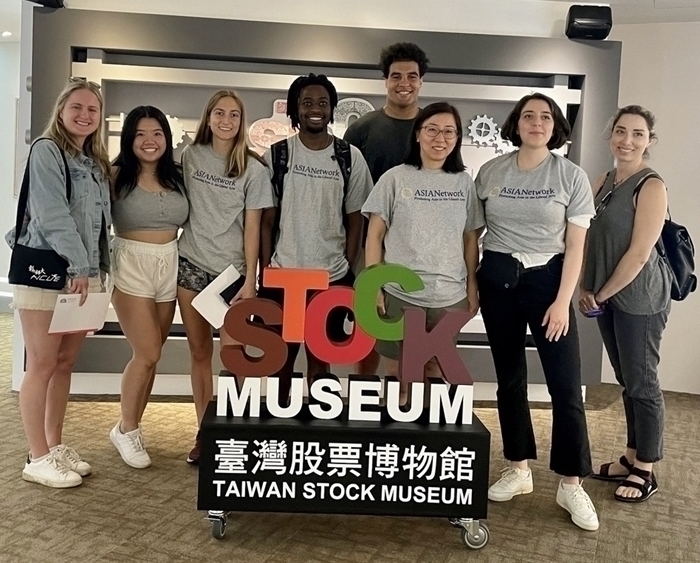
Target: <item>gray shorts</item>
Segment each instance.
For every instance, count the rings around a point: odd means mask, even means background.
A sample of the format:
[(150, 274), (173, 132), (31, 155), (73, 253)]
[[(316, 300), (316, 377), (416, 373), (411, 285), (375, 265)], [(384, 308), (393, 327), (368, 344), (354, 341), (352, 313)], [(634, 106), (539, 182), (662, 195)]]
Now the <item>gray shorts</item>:
[[(386, 312), (383, 318), (390, 320), (395, 320), (403, 315), (403, 309), (407, 307), (420, 308), (426, 312), (426, 328), (430, 331), (437, 323), (440, 313), (446, 309), (459, 308), (467, 309), (468, 305), (467, 298), (447, 307), (434, 308), (426, 307), (421, 307), (409, 303), (397, 297), (385, 292), (385, 308)], [(375, 345), (375, 349), (380, 355), (393, 360), (399, 360), (402, 353), (402, 341), (384, 341), (378, 340)], [(452, 341), (457, 345), (457, 334)]]

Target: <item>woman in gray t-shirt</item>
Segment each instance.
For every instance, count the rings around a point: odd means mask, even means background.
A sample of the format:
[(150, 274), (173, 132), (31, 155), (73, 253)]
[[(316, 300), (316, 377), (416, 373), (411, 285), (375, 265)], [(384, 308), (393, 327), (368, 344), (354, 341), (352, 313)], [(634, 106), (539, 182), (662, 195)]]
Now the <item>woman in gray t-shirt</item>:
[(585, 530), (596, 530), (599, 524), (595, 509), (580, 480), (591, 473), (591, 458), (581, 388), (581, 363), (575, 317), (571, 301), (580, 274), (586, 231), (594, 211), (590, 185), (585, 174), (578, 166), (552, 151), (564, 145), (570, 133), (570, 126), (554, 101), (540, 93), (524, 97), (518, 102), (503, 127), (502, 136), (518, 147), (517, 151), (496, 158), (482, 166), (476, 181), (477, 192), (484, 205), (487, 231), (483, 242), (484, 254), (477, 274), (482, 315), (494, 362), (498, 383), (497, 400), (505, 458), (511, 463), (500, 479), (489, 488), (488, 498), (496, 503), (511, 500), (513, 496), (533, 492), (533, 481), (527, 460), (536, 458), (536, 446), (527, 397), (526, 333), (528, 325), (537, 348), (551, 398), (553, 419), (550, 468), (561, 476), (556, 496), (557, 503), (569, 512), (574, 523)]
[[(457, 109), (446, 103), (434, 103), (421, 110), (414, 125), (410, 152), (405, 163), (389, 170), (380, 179), (362, 208), (362, 213), (370, 219), (365, 251), (366, 266), (384, 262), (404, 265), (416, 272), (426, 287), (418, 292), (405, 292), (397, 284), (387, 284), (378, 298), (378, 309), (389, 318), (400, 318), (404, 306), (416, 306), (426, 309), (428, 329), (435, 325), (442, 310), (448, 307), (466, 308), (474, 315), (478, 309), (477, 287), (474, 281), (478, 258), (478, 238), (484, 224), (482, 211), (477, 199), (473, 181), (464, 168), (461, 157), (462, 124)], [(387, 374), (397, 376), (402, 343), (379, 341), (376, 350), (384, 357)], [(434, 359), (426, 365), (425, 376), (443, 375)], [(405, 389), (402, 383), (402, 395), (405, 402)]]
[(643, 502), (658, 490), (652, 464), (662, 459), (665, 405), (657, 374), (661, 338), (670, 311), (671, 274), (666, 262), (654, 248), (662, 230), (667, 209), (667, 198), (665, 184), (645, 163), (648, 148), (655, 138), (653, 114), (639, 106), (629, 106), (619, 110), (613, 121), (610, 140), (610, 146), (618, 167), (599, 178), (595, 186), (596, 216), (590, 227), (579, 305), (584, 315), (597, 317), (599, 329), (617, 380), (622, 385), (627, 427), (626, 453), (617, 461), (603, 464), (594, 476), (603, 480), (620, 482), (613, 498), (625, 502)]
[[(193, 143), (183, 151), (182, 158), (184, 181), (190, 204), (190, 214), (179, 241), (178, 301), (191, 354), (191, 377), (194, 401), (199, 424), (213, 393), (212, 361), (213, 351), (212, 328), (192, 305), (193, 299), (222, 272), (232, 264), (245, 279), (245, 283), (232, 300), (254, 297), (262, 210), (273, 206), (272, 189), (269, 170), (262, 159), (248, 147), (244, 105), (233, 91), (222, 90), (212, 96), (205, 107)], [(199, 439), (197, 438), (187, 460), (191, 465), (199, 462)], [(234, 343), (222, 328), (220, 334), (222, 345)]]

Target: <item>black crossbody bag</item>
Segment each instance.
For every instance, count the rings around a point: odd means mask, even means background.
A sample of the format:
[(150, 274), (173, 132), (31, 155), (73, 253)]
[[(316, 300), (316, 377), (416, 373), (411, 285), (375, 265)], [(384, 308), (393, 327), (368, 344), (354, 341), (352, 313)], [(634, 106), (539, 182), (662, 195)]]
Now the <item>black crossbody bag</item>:
[[(31, 156), (31, 148), (30, 155), (27, 160), (18, 203), (15, 231), (15, 243), (12, 250), (8, 279), (9, 283), (13, 285), (23, 285), (45, 289), (60, 290), (66, 287), (68, 262), (55, 251), (51, 249), (38, 249), (19, 244), (18, 241), (26, 213), (29, 191), (29, 160)], [(58, 147), (64, 163), (66, 182), (66, 196), (70, 203), (72, 189), (70, 172), (64, 151)]]

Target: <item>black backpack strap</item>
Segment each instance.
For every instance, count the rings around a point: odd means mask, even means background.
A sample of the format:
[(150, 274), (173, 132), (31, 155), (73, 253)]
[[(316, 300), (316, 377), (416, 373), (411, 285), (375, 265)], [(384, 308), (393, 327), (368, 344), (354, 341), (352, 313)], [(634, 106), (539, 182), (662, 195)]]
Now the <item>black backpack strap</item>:
[(343, 201), (342, 206), (343, 218), (345, 215), (345, 208), (351, 171), (352, 161), (350, 144), (342, 139), (334, 136), (334, 152), (336, 160), (339, 166), (343, 182)]
[[(49, 140), (55, 143), (52, 139), (42, 137), (37, 139), (32, 143), (26, 164), (18, 201), (15, 230), (15, 236), (14, 240), (17, 244), (26, 213), (28, 201), (28, 196), (30, 180), (29, 164), (31, 152), (38, 141), (43, 140)], [(72, 191), (72, 187), (70, 171), (64, 151), (57, 145), (56, 145), (61, 155), (64, 166), (64, 172), (66, 180), (66, 194), (68, 202), (70, 202)]]
[[(663, 183), (663, 179), (657, 174), (653, 172), (650, 172), (642, 177), (639, 181), (633, 192), (633, 200), (636, 204), (639, 194), (643, 186), (647, 180), (652, 179), (660, 179)], [(660, 237), (655, 246), (658, 254), (662, 257), (666, 255), (665, 249), (663, 243), (663, 239), (664, 238)], [(667, 212), (670, 220), (670, 212), (667, 207)]]
[(278, 200), (278, 208), (281, 203), (283, 192), (284, 178), (288, 171), (289, 149), (287, 138), (271, 145), (272, 176), (271, 180), (275, 194)]
[(270, 146), (272, 167), (272, 175), (271, 182), (273, 187), (273, 191), (277, 200), (277, 204), (272, 231), (272, 251), (274, 254), (274, 249), (278, 236), (281, 217), (281, 209), (284, 186), (284, 178), (288, 171), (289, 151), (288, 139), (284, 139)]

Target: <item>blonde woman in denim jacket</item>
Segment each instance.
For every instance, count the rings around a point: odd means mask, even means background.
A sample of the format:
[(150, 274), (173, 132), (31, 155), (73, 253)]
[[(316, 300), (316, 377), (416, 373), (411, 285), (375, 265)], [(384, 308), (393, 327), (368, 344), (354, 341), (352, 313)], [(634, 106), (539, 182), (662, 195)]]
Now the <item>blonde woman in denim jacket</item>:
[[(103, 101), (97, 84), (82, 81), (69, 83), (58, 97), (49, 123), (40, 140), (34, 144), (28, 162), (30, 185), (26, 218), (17, 242), (33, 248), (54, 250), (68, 262), (68, 282), (63, 291), (13, 285), (13, 307), (18, 309), (26, 351), (26, 372), (20, 389), (19, 400), (23, 424), (30, 450), (22, 475), (24, 480), (55, 488), (76, 487), (91, 470), (90, 465), (81, 459), (75, 450), (62, 443), (62, 430), (69, 394), (72, 368), (87, 333), (60, 335), (48, 333), (57, 297), (60, 293), (79, 293), (83, 304), (88, 292), (103, 291), (103, 274), (109, 270), (108, 232), (111, 224), (108, 178), (109, 163), (102, 139), (102, 121)], [(71, 178), (72, 196), (67, 200), (65, 170), (60, 150), (65, 153)], [(14, 228), (5, 238), (14, 247)]]

